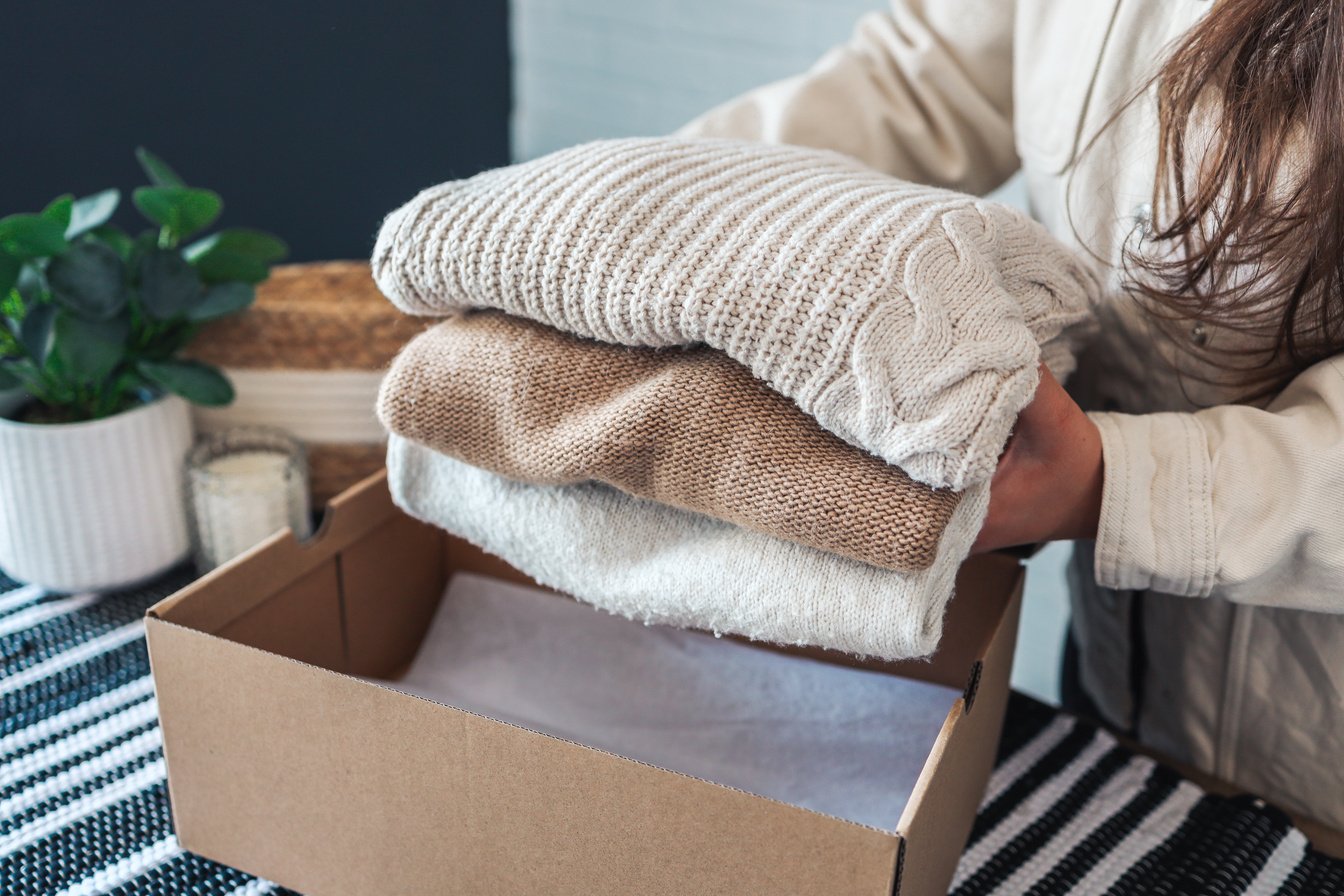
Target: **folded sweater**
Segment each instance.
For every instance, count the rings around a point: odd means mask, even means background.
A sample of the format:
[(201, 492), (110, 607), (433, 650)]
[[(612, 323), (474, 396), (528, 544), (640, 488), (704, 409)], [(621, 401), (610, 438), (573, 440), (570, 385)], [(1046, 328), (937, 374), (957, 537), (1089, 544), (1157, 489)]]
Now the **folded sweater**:
[(629, 493), (883, 567), (907, 572), (927, 568), (960, 495), (915, 483), (906, 473), (824, 431), (810, 416), (720, 352), (710, 349), (632, 349), (575, 337), (524, 319), (484, 311), (453, 317), (419, 335), (398, 355), (379, 392), (378, 416), (389, 431), (512, 479), (546, 486), (601, 481)]
[(388, 442), (388, 481), (396, 503), (413, 516), (439, 526), (499, 556), (534, 579), (614, 613), (641, 621), (736, 634), (774, 643), (820, 646), (889, 660), (926, 656), (937, 648), (944, 611), (960, 565), (984, 515), (989, 495), (987, 483), (969, 488), (952, 514), (931, 567), (913, 574), (892, 571), (770, 536), (702, 515), (640, 499), (598, 483), (549, 487), (523, 483), (480, 469), (394, 434)]
[(994, 202), (894, 179), (831, 151), (718, 139), (653, 138), (598, 141), (426, 190), (385, 220), (372, 257), (375, 279), (386, 294), (407, 313), (436, 315), (472, 307), (495, 307), (582, 336), (633, 346), (710, 345), (736, 360), (843, 439), (905, 469), (919, 482), (958, 490), (989, 479), (1017, 414), (1034, 394), (1041, 357), (1061, 377), (1072, 367), (1071, 344), (1100, 285), (1092, 268), (1024, 214)]

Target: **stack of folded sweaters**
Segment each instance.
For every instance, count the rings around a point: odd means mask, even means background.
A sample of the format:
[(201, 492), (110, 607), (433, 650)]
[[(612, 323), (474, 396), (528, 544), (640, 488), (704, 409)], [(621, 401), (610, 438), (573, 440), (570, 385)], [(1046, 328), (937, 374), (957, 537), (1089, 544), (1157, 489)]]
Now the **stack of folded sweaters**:
[(599, 141), (426, 190), (387, 219), (377, 240), (372, 269), (382, 291), (405, 312), (446, 318), (407, 345), (384, 381), (377, 412), (390, 433), (389, 478), (394, 497), (406, 511), (477, 543), (543, 583), (630, 618), (892, 659), (928, 655), (936, 646), (955, 575), (987, 513), (989, 480), (1017, 415), (1034, 394), (1040, 362), (1065, 377), (1100, 285), (1091, 267), (1030, 219), (1000, 204), (890, 178), (836, 153), (727, 140), (670, 138)]

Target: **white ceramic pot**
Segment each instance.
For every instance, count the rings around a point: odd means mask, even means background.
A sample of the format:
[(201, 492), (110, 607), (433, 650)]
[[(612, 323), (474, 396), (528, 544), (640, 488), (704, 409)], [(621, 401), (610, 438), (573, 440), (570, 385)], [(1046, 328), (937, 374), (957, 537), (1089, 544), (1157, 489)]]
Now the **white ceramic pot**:
[(193, 438), (188, 403), (176, 396), (167, 396), (107, 419), (71, 424), (26, 424), (0, 418), (0, 569), (15, 578), (60, 591), (104, 590), (145, 580), (175, 564), (188, 553), (189, 544), (183, 497), (183, 463)]

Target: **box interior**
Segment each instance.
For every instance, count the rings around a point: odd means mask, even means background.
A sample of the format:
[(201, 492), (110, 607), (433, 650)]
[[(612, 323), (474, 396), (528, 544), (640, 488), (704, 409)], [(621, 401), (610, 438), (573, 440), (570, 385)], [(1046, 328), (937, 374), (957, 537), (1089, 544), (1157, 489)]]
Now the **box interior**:
[(533, 588), (471, 573), (453, 574), (427, 635), (408, 671), (394, 680), (364, 679), (443, 704), (645, 763), (885, 831), (894, 831), (947, 715), (961, 694), (960, 689), (774, 652), (703, 633), (636, 623)]

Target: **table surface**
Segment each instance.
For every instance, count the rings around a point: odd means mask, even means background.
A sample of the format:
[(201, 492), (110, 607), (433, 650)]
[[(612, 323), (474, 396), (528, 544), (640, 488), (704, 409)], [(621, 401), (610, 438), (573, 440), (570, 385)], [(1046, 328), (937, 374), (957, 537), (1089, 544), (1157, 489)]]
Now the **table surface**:
[[(4, 896), (177, 894), (256, 896), (290, 891), (183, 851), (172, 834), (160, 733), (143, 634), (143, 610), (191, 579), (184, 568), (142, 588), (103, 595), (56, 595), (0, 578), (0, 893)], [(997, 764), (953, 885), (955, 896), (986, 894), (1283, 894), (1287, 896), (1344, 896), (1344, 862), (1318, 852), (1284, 814), (1254, 799), (1210, 794), (1172, 769), (1125, 748), (1105, 731), (1020, 695), (1012, 696)]]

